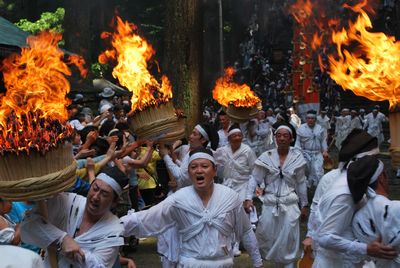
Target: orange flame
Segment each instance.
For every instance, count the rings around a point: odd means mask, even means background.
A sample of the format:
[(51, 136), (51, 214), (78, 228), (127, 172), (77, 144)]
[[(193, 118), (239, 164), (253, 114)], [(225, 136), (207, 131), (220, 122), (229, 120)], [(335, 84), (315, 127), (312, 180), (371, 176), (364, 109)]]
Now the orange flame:
[[(71, 134), (72, 128), (65, 125), (68, 116), (66, 108), (69, 102), (65, 95), (70, 91), (70, 85), (65, 76), (70, 76), (71, 72), (66, 63), (62, 61), (64, 54), (57, 46), (62, 37), (57, 33), (44, 32), (36, 36), (27, 37), (28, 48), (22, 48), (21, 55), (15, 54), (11, 55), (2, 62), (1, 71), (3, 71), (6, 94), (0, 97), (0, 153), (25, 151), (29, 153), (32, 148), (44, 152), (57, 145)], [(79, 63), (84, 63), (81, 58)]]
[(233, 67), (229, 67), (225, 69), (225, 75), (218, 79), (215, 86), (213, 90), (213, 97), (220, 105), (227, 107), (230, 103), (237, 107), (251, 107), (256, 105), (261, 102), (259, 98), (251, 91), (250, 87), (245, 84), (239, 85), (233, 82), (234, 69)]
[(297, 22), (301, 24), (305, 23), (309, 18), (312, 13), (313, 7), (313, 6), (310, 0), (298, 0), (297, 2), (289, 7), (289, 11)]
[[(338, 59), (331, 55), (329, 56), (330, 70), (330, 77), (345, 89), (352, 90), (356, 95), (363, 96), (369, 99), (377, 101), (388, 100), (392, 109), (400, 100), (400, 42), (396, 41), (394, 37), (388, 36), (383, 33), (374, 33), (367, 30), (372, 29), (372, 23), (366, 12), (358, 6), (352, 10), (360, 12), (355, 23), (349, 22), (349, 29), (333, 33), (332, 38), (337, 47)], [(344, 47), (351, 45), (355, 43), (359, 45), (351, 52)]]
[(114, 78), (117, 78), (120, 84), (124, 86), (133, 93), (131, 101), (133, 111), (138, 110), (142, 110), (149, 106), (168, 101), (172, 96), (172, 88), (168, 79), (166, 76), (162, 76), (162, 85), (152, 76), (148, 70), (147, 62), (152, 58), (155, 52), (150, 44), (144, 39), (137, 34), (137, 27), (133, 24), (128, 22), (124, 22), (117, 16), (117, 28), (115, 33), (102, 33), (101, 37), (104, 39), (110, 37), (112, 38), (111, 43), (113, 48), (102, 53), (98, 58), (100, 63), (106, 63), (108, 59), (112, 59), (117, 60), (118, 64), (114, 68), (112, 73)]

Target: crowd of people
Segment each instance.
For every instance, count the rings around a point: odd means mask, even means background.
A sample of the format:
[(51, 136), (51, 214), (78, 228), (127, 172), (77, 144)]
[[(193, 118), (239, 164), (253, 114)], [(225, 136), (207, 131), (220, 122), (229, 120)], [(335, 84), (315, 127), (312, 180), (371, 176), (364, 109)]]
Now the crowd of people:
[[(370, 112), (342, 109), (341, 115), (329, 118), (330, 110), (308, 111), (305, 120), (299, 119), (294, 108), (277, 107), (260, 110), (255, 118), (239, 124), (232, 122), (223, 110), (215, 111), (205, 110), (201, 121), (191, 131), (188, 137), (169, 144), (146, 140), (138, 140), (127, 115), (130, 110), (129, 102), (115, 97), (115, 92), (110, 88), (104, 88), (97, 110), (85, 106), (82, 96), (75, 96), (73, 103), (69, 108), (70, 117), (69, 124), (73, 127), (72, 150), (78, 164), (76, 182), (70, 189), (47, 200), (32, 203), (0, 201), (0, 267), (4, 259), (3, 255), (18, 246), (29, 250), (19, 253), (20, 258), (6, 261), (25, 261), (23, 267), (116, 267), (124, 265), (130, 268), (135, 267), (134, 260), (121, 255), (121, 248), (129, 237), (158, 237), (157, 249), (162, 267), (202, 268), (207, 267), (233, 267), (234, 257), (240, 255), (243, 248), (249, 254), (254, 267), (263, 267), (263, 259), (276, 267), (296, 267), (301, 245), (306, 249), (313, 249), (314, 267), (375, 267), (399, 267), (399, 202), (387, 199), (387, 183), (382, 162), (378, 159), (379, 147), (383, 140), (382, 125), (387, 119), (377, 106)], [(325, 174), (324, 163), (330, 159), (329, 150), (333, 145), (339, 149), (339, 166)], [(300, 221), (308, 221), (306, 238), (301, 242)], [(261, 201), (261, 208), (255, 205)]]

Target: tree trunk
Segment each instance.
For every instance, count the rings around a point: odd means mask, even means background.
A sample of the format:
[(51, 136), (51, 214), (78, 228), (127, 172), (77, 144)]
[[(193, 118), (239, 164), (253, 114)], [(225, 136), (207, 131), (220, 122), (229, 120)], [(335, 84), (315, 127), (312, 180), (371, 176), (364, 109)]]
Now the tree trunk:
[(200, 76), (202, 43), (202, 34), (201, 5), (201, 1), (197, 0), (188, 0), (184, 1), (178, 0), (168, 0), (166, 4), (165, 37), (165, 45), (163, 63), (163, 69), (170, 79), (174, 89), (174, 99), (176, 107), (183, 109), (186, 116), (187, 132), (191, 130), (199, 120), (199, 114), (201, 105), (200, 90)]
[[(84, 57), (87, 62), (96, 62), (101, 48), (101, 42), (99, 38), (101, 31), (108, 31), (111, 29), (104, 27), (109, 24), (111, 20), (113, 5), (112, 7), (114, 1), (100, 0), (93, 1), (87, 0), (64, 0), (65, 14), (64, 25), (65, 33), (64, 31), (65, 46), (67, 50), (80, 55)], [(106, 16), (107, 12), (111, 16)]]
[(217, 59), (220, 52), (218, 39), (219, 37), (219, 32), (218, 5), (218, 0), (203, 0), (203, 50), (202, 48), (203, 53), (202, 78), (202, 96), (204, 99), (211, 100), (213, 95), (211, 93), (217, 79), (220, 75), (220, 63)]

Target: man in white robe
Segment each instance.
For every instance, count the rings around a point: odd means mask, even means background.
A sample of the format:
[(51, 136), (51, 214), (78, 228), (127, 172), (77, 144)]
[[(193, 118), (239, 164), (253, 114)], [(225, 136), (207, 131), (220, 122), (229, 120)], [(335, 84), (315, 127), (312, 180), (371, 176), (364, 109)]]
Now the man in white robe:
[(349, 109), (345, 108), (341, 110), (341, 115), (337, 117), (335, 117), (335, 137), (336, 139), (335, 144), (339, 151), (341, 149), (341, 145), (342, 141), (346, 138), (349, 133), (350, 125), (350, 121), (351, 121), (349, 113)]
[(360, 118), (359, 118), (357, 113), (356, 110), (351, 110), (350, 114), (351, 118), (350, 127), (350, 131), (356, 128), (362, 129), (363, 126), (362, 125)]
[(317, 124), (316, 123), (316, 112), (312, 110), (307, 112), (306, 123), (301, 125), (297, 130), (297, 137), (295, 147), (301, 149), (305, 158), (307, 162), (307, 181), (308, 187), (314, 186), (315, 188), (318, 184), (320, 179), (324, 174), (323, 164), (324, 158), (328, 157), (327, 146), (327, 134), (324, 128)]
[(326, 174), (322, 177), (316, 189), (310, 208), (310, 212), (307, 227), (307, 232), (305, 240), (303, 242), (304, 248), (306, 251), (308, 247), (312, 247), (315, 256), (317, 254), (318, 248), (318, 244), (316, 241), (317, 230), (321, 224), (321, 218), (318, 212), (319, 203), (323, 195), (332, 189), (332, 184), (341, 176), (345, 176), (347, 173), (347, 166), (351, 160), (353, 161), (366, 155), (375, 155), (379, 153), (379, 147), (378, 149), (377, 139), (368, 134), (366, 131), (359, 129), (355, 129), (349, 134), (343, 142), (343, 145), (339, 153), (339, 166)]
[[(230, 127), (228, 134), (228, 138), (229, 144), (222, 147), (218, 148), (214, 155), (216, 160), (218, 173), (220, 173), (223, 180), (223, 184), (237, 192), (242, 201), (245, 201), (246, 192), (251, 173), (253, 169), (256, 156), (252, 149), (247, 145), (242, 142), (242, 132), (237, 124), (235, 124)], [(237, 241), (234, 248), (234, 255), (238, 257), (241, 253), (239, 249), (239, 244)]]
[[(21, 226), (21, 237), (24, 242), (51, 250), (56, 251), (59, 268), (80, 267), (112, 267), (118, 255), (120, 246), (124, 245), (123, 233), (124, 229), (118, 218), (110, 212), (111, 207), (116, 205), (123, 188), (128, 183), (128, 179), (123, 172), (114, 167), (98, 174), (89, 191), (87, 198), (73, 193), (62, 193), (50, 199), (45, 203), (38, 204), (38, 209), (26, 215)], [(50, 267), (51, 257), (46, 253), (45, 266)], [(47, 208), (48, 216), (44, 216)]]
[(363, 197), (366, 192), (368, 185), (376, 181), (379, 175), (383, 170), (383, 164), (379, 163), (376, 157), (367, 155), (350, 164), (348, 169), (347, 174), (342, 174), (335, 183), (331, 186), (332, 190), (328, 191), (321, 199), (319, 204), (318, 211), (320, 217), (321, 223), (317, 231), (316, 238), (319, 248), (313, 266), (314, 268), (331, 267), (335, 268), (344, 267), (361, 267), (361, 262), (367, 255), (379, 257), (385, 256), (393, 258), (397, 255), (393, 248), (382, 245), (378, 240), (373, 241), (368, 244), (356, 241), (353, 233), (351, 224), (353, 216)]
[[(306, 163), (301, 151), (297, 148), (289, 147), (293, 136), (292, 129), (284, 123), (278, 127), (275, 133), (277, 149), (273, 149), (264, 153), (256, 160), (254, 169), (249, 184), (245, 204), (245, 209), (249, 212), (253, 206), (252, 199), (256, 186), (265, 183), (265, 193), (262, 197), (263, 204), (262, 211), (257, 228), (256, 233), (263, 259), (271, 261), (276, 265), (283, 265), (288, 268), (294, 267), (298, 252), (300, 235), (299, 222), (300, 215), (305, 219), (308, 209), (306, 179), (305, 175)], [(300, 202), (301, 212), (299, 207)]]
[(231, 125), (231, 122), (227, 114), (223, 111), (221, 111), (218, 115), (219, 121), (222, 129), (218, 130), (219, 142), (218, 147), (220, 147), (224, 146), (228, 144), (228, 132)]
[[(352, 224), (353, 231), (358, 241), (365, 243), (369, 243), (375, 240), (380, 236), (382, 240), (382, 244), (392, 246), (399, 254), (400, 252), (400, 201), (392, 201), (381, 195), (373, 194), (369, 196), (367, 204), (355, 213)], [(376, 267), (395, 268), (400, 266), (400, 255), (397, 255), (395, 259), (391, 260), (378, 258), (374, 260)]]
[(371, 113), (367, 114), (365, 118), (366, 119), (364, 127), (368, 132), (371, 136), (377, 137), (378, 141), (378, 144), (381, 144), (384, 140), (382, 125), (382, 123), (387, 121), (387, 120), (386, 116), (385, 116), (376, 109), (374, 109)]
[(330, 128), (330, 119), (327, 115), (327, 111), (325, 110), (321, 110), (320, 113), (321, 114), (317, 116), (317, 124), (318, 124), (325, 129), (325, 130), (327, 133)]
[[(177, 189), (179, 189), (192, 184), (189, 175), (188, 168), (190, 151), (196, 148), (203, 146), (205, 148), (208, 144), (212, 150), (217, 149), (219, 138), (217, 133), (210, 124), (204, 123), (196, 125), (189, 136), (189, 145), (180, 153), (181, 161), (174, 161), (168, 153), (168, 149), (164, 146), (160, 146), (160, 155), (163, 159), (169, 172), (177, 183)], [(178, 231), (176, 226), (173, 226), (158, 236), (157, 246), (158, 252), (161, 256), (162, 268), (173, 268), (177, 266), (179, 255), (178, 251), (179, 249)], [(171, 191), (169, 195), (173, 194)]]
[(235, 238), (240, 238), (251, 257), (255, 267), (262, 267), (262, 262), (255, 237), (249, 220), (243, 208), (241, 200), (237, 193), (225, 186), (213, 183), (216, 172), (215, 161), (210, 151), (200, 148), (191, 152), (189, 163), (189, 174), (193, 185), (181, 189), (157, 205), (147, 210), (129, 214), (121, 218), (125, 228), (125, 235), (133, 235), (142, 237), (158, 235), (172, 226), (177, 226), (180, 242), (178, 267), (191, 268), (218, 268), (233, 267), (233, 246)]
[(223, 184), (237, 192), (242, 200), (243, 202), (245, 200), (246, 192), (251, 173), (253, 169), (256, 156), (252, 149), (247, 145), (242, 143), (242, 133), (238, 125), (232, 125), (228, 133), (229, 144), (222, 147), (218, 148), (214, 154), (216, 160), (218, 173), (222, 173)]

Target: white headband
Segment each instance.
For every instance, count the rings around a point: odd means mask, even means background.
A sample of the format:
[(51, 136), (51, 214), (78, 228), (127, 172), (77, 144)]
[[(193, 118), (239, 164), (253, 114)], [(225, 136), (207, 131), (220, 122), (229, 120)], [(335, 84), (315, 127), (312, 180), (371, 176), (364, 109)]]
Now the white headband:
[(228, 138), (231, 134), (232, 135), (236, 133), (242, 133), (242, 131), (238, 128), (234, 128), (228, 132)]
[(116, 180), (104, 173), (101, 173), (97, 175), (96, 178), (97, 179), (101, 180), (108, 184), (117, 194), (119, 197), (122, 193), (122, 189), (120, 185), (116, 182)]
[(375, 182), (378, 178), (381, 173), (383, 172), (384, 166), (383, 162), (379, 160), (379, 164), (378, 167), (370, 179), (369, 184), (371, 184)]
[(198, 130), (201, 135), (208, 141), (209, 141), (209, 137), (207, 133), (204, 129), (203, 126), (202, 128), (199, 124), (194, 127), (194, 128)]
[(109, 136), (114, 133), (119, 131), (119, 129), (115, 128), (111, 130), (108, 134), (108, 136)]
[(291, 128), (285, 125), (281, 125), (276, 129), (275, 134), (279, 131), (277, 130), (284, 129), (285, 129), (289, 131), (291, 135), (292, 136), (293, 136), (293, 132), (292, 132)]
[(197, 153), (196, 153), (191, 156), (190, 156), (189, 160), (189, 164), (194, 160), (198, 159), (200, 158), (209, 160), (214, 164), (215, 164), (215, 160), (214, 157), (207, 153), (201, 152)]
[(354, 156), (354, 158), (361, 158), (367, 155), (374, 155), (379, 154), (380, 150), (379, 151), (379, 147), (377, 147), (373, 149), (372, 150), (360, 153)]
[(306, 117), (312, 118), (316, 118), (316, 114), (312, 113), (308, 113), (307, 112)]

